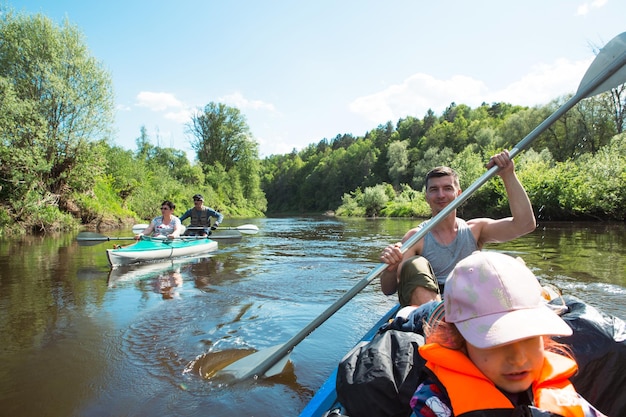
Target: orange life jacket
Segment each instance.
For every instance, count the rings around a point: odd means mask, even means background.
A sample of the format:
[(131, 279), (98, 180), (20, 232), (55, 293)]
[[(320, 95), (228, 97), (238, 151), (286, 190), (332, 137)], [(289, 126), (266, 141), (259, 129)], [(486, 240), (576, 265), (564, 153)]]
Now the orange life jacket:
[[(514, 405), (473, 363), (465, 354), (459, 351), (445, 348), (437, 344), (428, 344), (420, 347), (419, 351), (423, 358), (427, 360), (426, 366), (433, 372), (448, 392), (454, 415), (458, 417), (470, 412), (479, 410), (502, 409), (513, 409)], [(533, 383), (532, 387), (534, 407), (552, 413), (557, 416), (570, 417), (584, 417), (586, 407), (568, 379), (576, 372), (577, 366), (575, 362), (567, 357), (550, 352), (545, 352), (546, 357), (538, 380)]]

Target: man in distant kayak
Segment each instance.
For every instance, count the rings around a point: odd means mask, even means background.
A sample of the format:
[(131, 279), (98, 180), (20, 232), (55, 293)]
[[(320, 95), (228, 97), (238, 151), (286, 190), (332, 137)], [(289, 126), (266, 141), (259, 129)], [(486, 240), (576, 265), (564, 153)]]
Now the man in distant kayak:
[[(533, 231), (536, 225), (533, 209), (526, 192), (515, 173), (514, 164), (506, 150), (490, 158), (487, 169), (495, 165), (500, 167), (498, 174), (504, 183), (512, 216), (500, 219), (478, 218), (467, 221), (456, 217), (456, 210), (436, 225), (420, 240), (403, 254), (400, 249), (401, 245), (432, 220), (427, 220), (406, 233), (401, 242), (386, 247), (379, 258), (390, 266), (380, 275), (381, 289), (384, 294), (390, 295), (397, 291), (401, 306), (420, 305), (432, 299), (434, 291), (442, 295), (446, 277), (452, 270), (457, 262), (483, 247), (485, 243), (509, 241)], [(434, 217), (462, 193), (457, 172), (448, 167), (436, 167), (426, 175), (425, 197)]]
[[(223, 215), (219, 212), (209, 207), (203, 206), (204, 198), (201, 194), (193, 195), (194, 207), (186, 211), (180, 218), (181, 222), (188, 218), (192, 218), (190, 224), (184, 234), (188, 236), (207, 236), (211, 234), (211, 231), (215, 230), (223, 220)], [(211, 217), (216, 218), (215, 222), (211, 226)]]

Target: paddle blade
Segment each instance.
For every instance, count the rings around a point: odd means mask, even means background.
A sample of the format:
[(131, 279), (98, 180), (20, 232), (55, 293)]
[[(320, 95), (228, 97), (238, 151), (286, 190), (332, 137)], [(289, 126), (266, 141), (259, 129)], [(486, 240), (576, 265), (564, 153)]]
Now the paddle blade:
[(289, 355), (285, 356), (269, 369), (264, 373), (265, 377), (270, 377), (281, 374), (285, 368), (289, 359)]
[(258, 233), (259, 229), (256, 225), (250, 224), (246, 224), (248, 225), (243, 225), (232, 228), (233, 227), (227, 228), (237, 230), (241, 233), (244, 234), (254, 234)]
[(110, 240), (110, 238), (106, 236), (97, 233), (91, 232), (82, 232), (78, 234), (77, 239), (79, 246), (93, 246), (101, 243)]
[[(276, 352), (283, 348), (283, 345), (279, 345), (264, 349), (238, 360), (230, 365), (217, 372), (218, 375), (227, 375), (234, 378), (236, 380), (243, 380), (254, 376), (259, 365), (263, 363), (275, 355)], [(268, 377), (276, 375), (282, 372), (289, 358), (289, 354), (286, 354), (277, 362), (273, 366), (262, 374)]]
[(84, 247), (86, 247), (98, 245), (102, 243), (107, 240), (77, 240), (79, 246)]
[(101, 234), (93, 232), (80, 232), (77, 236), (77, 240), (80, 241), (87, 241), (87, 240), (91, 241), (95, 240), (102, 241), (110, 240), (110, 238)]
[(243, 235), (237, 231), (219, 231), (219, 228), (218, 231), (211, 234), (208, 238), (212, 240), (219, 240), (220, 242), (231, 243), (235, 243), (241, 241)]
[(622, 84), (626, 83), (626, 31), (611, 40), (602, 48), (592, 63), (582, 79), (578, 89), (579, 94), (584, 91), (589, 85), (593, 85), (596, 78), (604, 76), (604, 72), (608, 70), (613, 72), (613, 75), (609, 74), (608, 78), (583, 96), (590, 97), (605, 92)]
[(144, 231), (149, 225), (150, 224), (137, 224), (132, 227), (132, 231), (134, 234), (138, 234)]

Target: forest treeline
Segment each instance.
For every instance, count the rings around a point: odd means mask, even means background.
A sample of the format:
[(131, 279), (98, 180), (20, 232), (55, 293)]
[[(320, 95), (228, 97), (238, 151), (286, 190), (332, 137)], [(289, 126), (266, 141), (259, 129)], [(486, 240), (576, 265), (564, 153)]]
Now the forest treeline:
[[(562, 97), (546, 105), (529, 108), (502, 103), (484, 104), (476, 108), (452, 103), (439, 117), (429, 111), (423, 119), (408, 117), (393, 124), (389, 122), (360, 137), (341, 135), (330, 141), (323, 140), (299, 152), (272, 156), (263, 161), (263, 189), (268, 199), (268, 212), (306, 211), (321, 212), (334, 209), (338, 215), (377, 216), (405, 216), (428, 217), (430, 212), (422, 193), (425, 174), (436, 165), (449, 165), (459, 173), (462, 188), (466, 188), (485, 172), (485, 165), (491, 156), (503, 149), (510, 149), (559, 107), (568, 97)], [(536, 139), (531, 148), (516, 158), (516, 171), (528, 193), (537, 215), (546, 220), (626, 220), (626, 135), (622, 133), (624, 126), (624, 85), (609, 93), (584, 100)], [(477, 191), (461, 208), (463, 215), (482, 216), (508, 215), (508, 204), (503, 186), (499, 179), (493, 179)]]
[[(484, 165), (491, 155), (515, 144), (553, 112), (567, 97), (558, 98), (548, 104), (530, 108), (504, 103), (484, 104), (476, 108), (453, 103), (439, 116), (430, 110), (423, 118), (411, 116), (379, 126), (359, 137), (344, 133), (283, 155), (273, 155), (260, 160), (257, 144), (243, 114), (236, 108), (212, 102), (196, 110), (186, 125), (195, 158), (192, 162), (182, 150), (159, 147), (159, 138), (150, 138), (143, 127), (135, 139), (136, 149), (128, 150), (115, 145), (113, 135), (114, 97), (111, 79), (103, 64), (91, 57), (81, 31), (67, 21), (59, 26), (43, 15), (26, 15), (0, 9), (0, 236), (74, 229), (86, 225), (97, 228), (118, 227), (154, 217), (162, 200), (174, 201), (178, 214), (191, 205), (190, 196), (202, 192), (208, 204), (230, 217), (253, 217), (281, 213), (320, 213), (333, 210), (339, 215), (368, 216), (429, 216), (422, 194), (423, 178), (428, 169), (438, 165), (450, 165), (460, 173), (464, 188), (485, 172)], [(581, 219), (626, 220), (626, 139), (623, 133), (626, 101), (623, 85), (609, 93), (583, 100), (536, 140), (531, 149), (516, 158), (517, 171), (538, 214), (545, 219)], [(461, 207), (464, 215), (495, 215), (509, 213), (504, 191), (499, 179), (492, 179)]]

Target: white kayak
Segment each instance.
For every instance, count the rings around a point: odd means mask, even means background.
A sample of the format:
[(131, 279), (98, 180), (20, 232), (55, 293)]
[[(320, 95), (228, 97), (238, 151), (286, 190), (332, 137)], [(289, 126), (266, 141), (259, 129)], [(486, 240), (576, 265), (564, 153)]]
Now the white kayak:
[(143, 262), (155, 261), (174, 258), (199, 255), (218, 250), (218, 243), (212, 239), (204, 238), (185, 238), (167, 239), (145, 238), (132, 245), (111, 249), (107, 249), (107, 256), (109, 263), (112, 267), (127, 265)]

